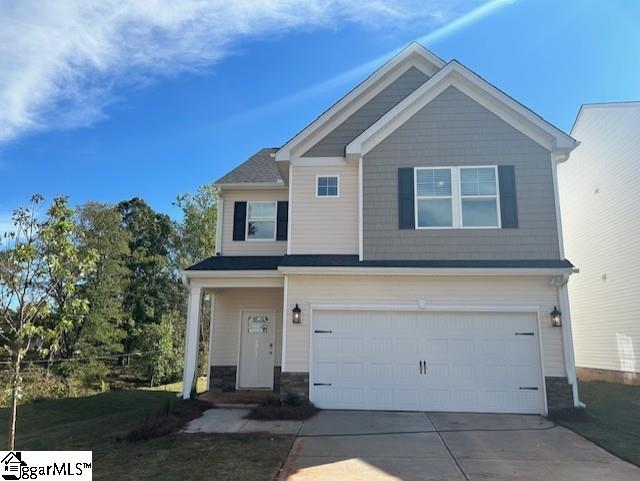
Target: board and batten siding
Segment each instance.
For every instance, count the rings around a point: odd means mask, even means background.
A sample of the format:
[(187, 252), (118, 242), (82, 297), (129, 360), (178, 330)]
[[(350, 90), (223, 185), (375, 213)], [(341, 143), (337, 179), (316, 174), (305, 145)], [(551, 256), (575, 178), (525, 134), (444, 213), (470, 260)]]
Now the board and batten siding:
[(231, 288), (214, 291), (214, 304), (213, 315), (211, 353), (210, 358), (212, 366), (237, 366), (241, 315), (241, 311), (263, 310), (268, 311), (275, 311), (276, 318), (275, 323), (276, 330), (275, 335), (274, 366), (281, 366), (282, 338), (282, 324), (283, 288)]
[[(358, 254), (358, 172), (357, 165), (344, 164), (332, 166), (294, 166), (290, 183), (292, 190), (291, 231), (291, 254)], [(316, 197), (316, 176), (330, 176), (336, 174), (339, 178), (339, 197)]]
[[(545, 277), (461, 277), (386, 276), (332, 276), (288, 275), (286, 355), (286, 372), (309, 372), (310, 304), (321, 304), (395, 305), (402, 304), (417, 304), (419, 299), (424, 299), (428, 305), (469, 306), (539, 306), (541, 314), (541, 331), (545, 376), (565, 376), (562, 329), (550, 327), (548, 314), (558, 302), (557, 289), (550, 285), (550, 279)], [(302, 324), (291, 324), (291, 311), (297, 303), (302, 310)]]
[(428, 76), (416, 67), (411, 67), (394, 81), (327, 135), (302, 156), (307, 157), (344, 157), (346, 145), (350, 142), (417, 88), (428, 80)]
[(580, 367), (640, 373), (640, 253), (638, 246), (640, 235), (640, 138), (640, 102), (585, 106), (571, 135), (581, 143), (566, 162), (559, 165), (558, 176), (564, 240), (566, 256), (579, 268), (579, 273), (572, 276), (568, 284), (572, 319), (576, 365)]
[[(364, 260), (380, 259), (556, 259), (560, 258), (550, 152), (454, 87), (449, 87), (363, 157), (363, 238)], [(398, 228), (398, 168), (440, 166), (470, 166), (475, 165), (514, 165), (515, 171), (519, 227), (510, 229), (462, 229), (418, 230)]]
[(228, 190), (223, 188), (222, 192), (223, 200), (222, 244), (221, 248), (216, 251), (226, 256), (249, 255), (282, 255), (286, 253), (286, 241), (264, 241), (262, 240), (254, 241), (249, 240), (239, 241), (233, 241), (234, 202), (239, 201), (288, 201), (288, 191), (286, 188), (278, 189), (263, 189), (259, 190), (247, 189), (240, 189)]

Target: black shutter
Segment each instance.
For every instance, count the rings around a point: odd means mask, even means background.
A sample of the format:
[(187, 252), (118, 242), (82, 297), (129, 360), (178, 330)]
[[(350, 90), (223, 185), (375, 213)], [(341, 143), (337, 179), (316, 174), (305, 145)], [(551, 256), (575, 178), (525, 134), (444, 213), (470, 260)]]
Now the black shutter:
[(277, 212), (276, 235), (276, 240), (281, 241), (287, 241), (288, 217), (288, 201), (277, 201)]
[(233, 241), (244, 241), (245, 239), (246, 220), (247, 202), (245, 201), (241, 201), (239, 202), (234, 202), (234, 210), (233, 233)]
[(518, 220), (516, 192), (515, 167), (510, 165), (498, 166), (501, 218), (502, 228), (518, 228)]
[(398, 168), (398, 201), (399, 229), (415, 229), (414, 201), (414, 168)]

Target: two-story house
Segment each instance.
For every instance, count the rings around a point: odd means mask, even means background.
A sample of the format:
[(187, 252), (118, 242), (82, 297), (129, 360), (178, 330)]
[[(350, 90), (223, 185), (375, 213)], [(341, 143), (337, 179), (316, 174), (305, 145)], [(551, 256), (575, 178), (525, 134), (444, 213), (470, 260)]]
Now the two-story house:
[(211, 323), (209, 390), (266, 389), (308, 397), (321, 408), (529, 413), (542, 413), (578, 404), (566, 283), (574, 267), (563, 255), (555, 165), (566, 158), (577, 143), (573, 139), (456, 61), (445, 62), (417, 43), (407, 47), (280, 148), (263, 149), (215, 183), (220, 192), (216, 254), (183, 272), (190, 292), (184, 376), (184, 396), (189, 397), (195, 377), (201, 297), (206, 290), (215, 299)]

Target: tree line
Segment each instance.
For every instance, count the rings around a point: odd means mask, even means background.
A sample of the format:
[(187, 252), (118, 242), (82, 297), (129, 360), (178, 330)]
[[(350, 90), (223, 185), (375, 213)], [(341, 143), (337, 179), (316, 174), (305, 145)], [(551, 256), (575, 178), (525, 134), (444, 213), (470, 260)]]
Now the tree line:
[[(12, 215), (13, 229), (0, 238), (0, 358), (3, 384), (7, 385), (3, 395), (10, 407), (9, 450), (14, 447), (17, 406), (21, 396), (36, 384), (77, 383), (88, 388), (104, 389), (116, 365), (125, 367), (128, 375), (151, 386), (178, 379), (182, 371), (186, 304), (185, 290), (181, 280), (181, 269), (214, 254), (217, 193), (211, 185), (204, 185), (195, 194), (179, 196), (174, 203), (183, 213), (181, 221), (174, 221), (165, 214), (154, 211), (143, 199), (135, 198), (114, 204), (91, 202), (73, 208), (64, 196), (55, 197), (47, 207), (42, 195), (34, 195), (27, 206), (16, 208)], [(38, 366), (40, 377), (35, 380), (24, 379), (25, 366)]]

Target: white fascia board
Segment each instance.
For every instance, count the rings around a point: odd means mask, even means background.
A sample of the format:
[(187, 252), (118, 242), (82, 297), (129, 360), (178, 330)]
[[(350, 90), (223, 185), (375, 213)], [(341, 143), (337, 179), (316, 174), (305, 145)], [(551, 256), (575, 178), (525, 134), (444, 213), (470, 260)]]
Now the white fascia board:
[(366, 103), (410, 68), (414, 66), (430, 77), (445, 65), (444, 61), (420, 45), (414, 42), (398, 53), (351, 91), (290, 140), (276, 152), (275, 157), (276, 161), (289, 161), (293, 162), (300, 159), (300, 155), (304, 153)]
[(277, 182), (255, 182), (237, 183), (233, 183), (213, 184), (213, 186), (219, 189), (280, 189), (288, 187), (281, 181)]
[(576, 147), (575, 140), (540, 117), (456, 61), (451, 61), (431, 78), (382, 117), (350, 143), (346, 146), (346, 157), (351, 158), (364, 155), (372, 149), (450, 86), (455, 87), (549, 151), (567, 153)]
[(516, 276), (555, 276), (572, 273), (572, 268), (416, 268), (394, 267), (315, 267), (281, 266), (277, 270), (285, 275), (361, 275), (366, 276), (377, 275), (386, 276), (390, 275), (403, 276)]
[(184, 278), (189, 279), (218, 278), (280, 278), (284, 275), (276, 270), (185, 270), (183, 273)]

